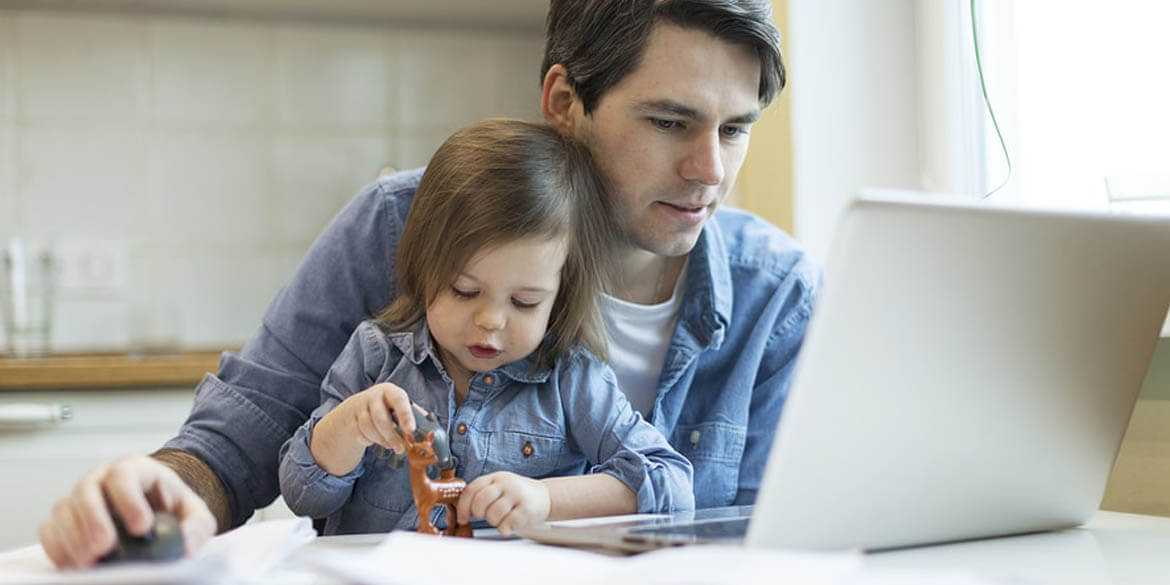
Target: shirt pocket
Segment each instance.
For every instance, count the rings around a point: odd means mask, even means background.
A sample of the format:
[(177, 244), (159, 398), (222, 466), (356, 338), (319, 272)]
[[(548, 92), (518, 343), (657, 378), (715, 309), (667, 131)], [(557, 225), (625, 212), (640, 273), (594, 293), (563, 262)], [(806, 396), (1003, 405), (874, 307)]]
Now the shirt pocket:
[(368, 505), (375, 508), (400, 514), (412, 509), (414, 504), (410, 481), (410, 467), (404, 463), (400, 469), (392, 469), (385, 459), (371, 458), (362, 476), (356, 480), (353, 488), (355, 495)]
[(694, 472), (694, 489), (697, 508), (703, 508), (732, 505), (738, 490), (738, 476), (746, 439), (746, 426), (717, 422), (705, 422), (692, 425), (678, 425), (673, 435), (672, 445), (693, 464)]
[(494, 431), (487, 436), (483, 470), (483, 474), (499, 471), (507, 471), (531, 478), (540, 478), (570, 475), (579, 475), (584, 472), (587, 462), (583, 456), (569, 449), (563, 437), (534, 434), (520, 431)]

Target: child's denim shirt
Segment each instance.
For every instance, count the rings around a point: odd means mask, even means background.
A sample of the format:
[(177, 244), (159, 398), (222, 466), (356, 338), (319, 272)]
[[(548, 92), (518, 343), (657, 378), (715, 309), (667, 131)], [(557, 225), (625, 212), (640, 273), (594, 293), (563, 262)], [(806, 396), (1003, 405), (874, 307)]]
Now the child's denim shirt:
[[(280, 484), (285, 501), (296, 514), (326, 519), (325, 534), (372, 532), (417, 528), (418, 516), (413, 500), (408, 465), (394, 470), (369, 447), (358, 467), (344, 477), (331, 476), (317, 465), (308, 449), (315, 424), (348, 397), (384, 381), (403, 387), (414, 403), (437, 416), (449, 435), (452, 454), (459, 458), (455, 475), (468, 481), (495, 471), (510, 471), (530, 478), (606, 473), (618, 478), (636, 494), (639, 513), (659, 513), (693, 509), (692, 465), (669, 445), (663, 435), (634, 411), (618, 387), (611, 369), (583, 351), (576, 351), (549, 370), (537, 369), (526, 359), (472, 377), (466, 399), (456, 408), (453, 387), (439, 360), (425, 323), (405, 332), (389, 333), (371, 320), (360, 324), (322, 383), (322, 403), (281, 449)], [(432, 513), (440, 525), (445, 524), (441, 508)]]

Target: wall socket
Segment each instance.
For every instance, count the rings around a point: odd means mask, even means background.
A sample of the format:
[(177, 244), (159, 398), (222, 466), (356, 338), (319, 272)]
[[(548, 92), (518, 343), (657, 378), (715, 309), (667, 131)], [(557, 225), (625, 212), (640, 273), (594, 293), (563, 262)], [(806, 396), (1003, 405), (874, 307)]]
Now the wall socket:
[(129, 255), (127, 241), (120, 239), (73, 239), (59, 241), (55, 255), (58, 268), (56, 284), (58, 291), (65, 292), (103, 295), (108, 294), (119, 294), (125, 292), (129, 285)]

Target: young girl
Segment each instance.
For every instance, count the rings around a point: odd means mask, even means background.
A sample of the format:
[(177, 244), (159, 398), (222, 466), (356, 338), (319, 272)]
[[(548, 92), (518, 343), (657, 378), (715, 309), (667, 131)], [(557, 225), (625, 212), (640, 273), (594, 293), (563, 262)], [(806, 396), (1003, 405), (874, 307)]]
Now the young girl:
[[(469, 482), (456, 506), (460, 525), (481, 517), (507, 535), (519, 527), (544, 521), (596, 515), (677, 511), (693, 508), (692, 466), (628, 404), (604, 360), (606, 342), (598, 304), (606, 252), (613, 240), (605, 195), (586, 148), (542, 125), (493, 119), (470, 126), (451, 136), (437, 151), (421, 180), (400, 239), (396, 259), (397, 299), (373, 320), (361, 323), (322, 382), (322, 403), (281, 450), (280, 481), (284, 500), (297, 514), (326, 519), (325, 534), (414, 529), (418, 522), (407, 467), (394, 469), (375, 455), (376, 445), (403, 452), (390, 413), (407, 433), (416, 428), (414, 407), (435, 414), (449, 435), (451, 452), (459, 459), (455, 474)], [(433, 515), (437, 526), (446, 523), (440, 506)]]

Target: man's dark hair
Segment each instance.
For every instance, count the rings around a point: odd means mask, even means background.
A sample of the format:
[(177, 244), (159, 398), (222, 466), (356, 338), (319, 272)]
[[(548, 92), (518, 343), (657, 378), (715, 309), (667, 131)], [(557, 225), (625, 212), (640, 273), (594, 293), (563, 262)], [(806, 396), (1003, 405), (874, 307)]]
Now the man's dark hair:
[(724, 41), (749, 48), (758, 56), (761, 68), (758, 96), (761, 104), (768, 104), (786, 85), (786, 73), (780, 46), (780, 34), (772, 19), (771, 3), (767, 0), (551, 0), (547, 21), (545, 54), (541, 72), (542, 80), (554, 63), (567, 68), (569, 82), (581, 100), (586, 114), (594, 110), (603, 95), (638, 67), (652, 31), (657, 24), (671, 24), (685, 28), (705, 31)]

